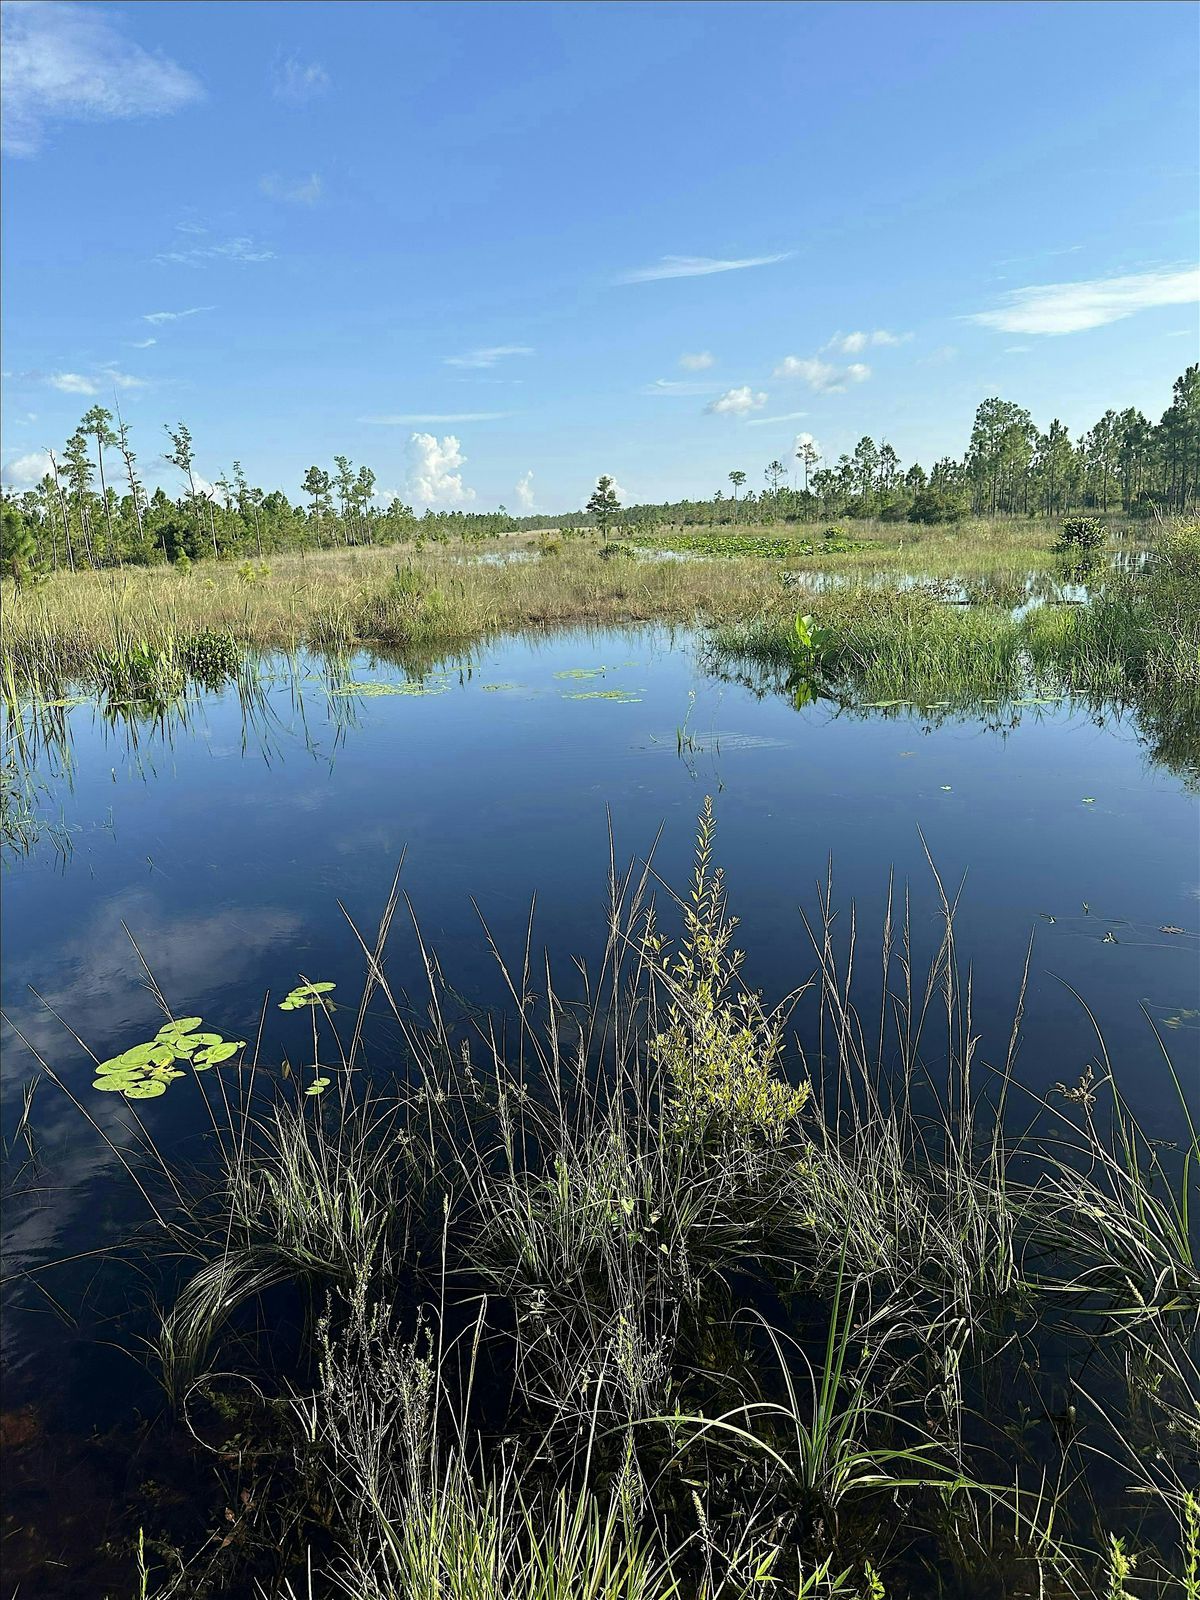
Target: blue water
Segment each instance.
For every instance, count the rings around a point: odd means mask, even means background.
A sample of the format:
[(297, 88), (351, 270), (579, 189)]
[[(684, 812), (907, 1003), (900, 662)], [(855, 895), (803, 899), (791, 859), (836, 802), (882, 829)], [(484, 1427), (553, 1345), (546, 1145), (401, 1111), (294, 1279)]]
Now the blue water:
[[(335, 694), (320, 663), (269, 666), (263, 704), (250, 719), (234, 691), (201, 698), (184, 721), (130, 730), (84, 705), (70, 712), (70, 776), (45, 763), (43, 813), (56, 832), (5, 869), (3, 1010), (117, 1140), (125, 1109), (91, 1090), (90, 1062), (69, 1029), (102, 1059), (150, 1035), (162, 1020), (131, 935), (176, 1014), (197, 1014), (229, 1037), (254, 1038), (267, 994), (279, 999), (299, 976), (336, 981), (339, 999), (355, 1000), (364, 964), (347, 916), (372, 930), (403, 854), (402, 885), (451, 985), (472, 1003), (498, 1003), (503, 989), (482, 927), (519, 964), (534, 899), (534, 951), (550, 950), (563, 989), (573, 985), (572, 954), (596, 960), (604, 941), (611, 826), (618, 866), (648, 854), (665, 884), (687, 884), (697, 811), (710, 794), (748, 980), (777, 997), (811, 976), (816, 965), (800, 911), (815, 915), (830, 862), (841, 940), (854, 913), (864, 1009), (878, 1003), (880, 932), (890, 870), (909, 893), (918, 962), (940, 939), (939, 894), (925, 851), (959, 904), (959, 953), (972, 967), (981, 1061), (1002, 1061), (1030, 936), (1034, 943), (1019, 1074), (1036, 1089), (1075, 1080), (1098, 1046), (1074, 988), (1092, 1007), (1125, 1092), (1152, 1138), (1177, 1137), (1180, 1105), (1146, 1013), (1160, 1025), (1186, 1088), (1200, 1087), (1196, 1008), (1200, 865), (1196, 798), (1173, 773), (1152, 763), (1131, 717), (1094, 717), (1073, 701), (1021, 709), (1003, 733), (967, 717), (934, 726), (918, 713), (845, 715), (822, 703), (806, 707), (709, 676), (691, 634), (654, 628), (499, 641), (428, 677), (426, 694)], [(6, 1277), (16, 1305), (6, 1324), (7, 1407), (35, 1402), (45, 1427), (112, 1427), (145, 1392), (135, 1363), (95, 1347), (97, 1325), (119, 1344), (139, 1328), (144, 1293), (84, 1262), (39, 1273), (46, 1263), (104, 1246), (144, 1214), (113, 1153), (61, 1091), (43, 1081), (32, 1103), (37, 1179), (5, 1211)], [(161, 1149), (194, 1154), (203, 1108), (184, 1083), (140, 1110)], [(4, 1128), (16, 1166), (26, 1150), (13, 1136), (35, 1061), (4, 1029)], [(417, 939), (402, 909), (388, 948), (389, 981), (422, 1006)], [(267, 1007), (263, 1058), (300, 1055), (308, 1023)], [(403, 686), (404, 671), (363, 654), (350, 663), (351, 680)], [(34, 1281), (72, 1309), (73, 1327), (52, 1309)], [(813, 1016), (802, 1001), (794, 1025), (803, 1039)]]

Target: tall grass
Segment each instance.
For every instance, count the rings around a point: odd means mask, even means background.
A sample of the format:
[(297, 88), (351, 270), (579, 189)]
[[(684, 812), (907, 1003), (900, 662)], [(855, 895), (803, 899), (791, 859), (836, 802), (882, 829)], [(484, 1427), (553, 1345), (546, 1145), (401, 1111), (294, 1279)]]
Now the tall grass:
[[(745, 985), (706, 807), (691, 890), (655, 911), (652, 870), (612, 872), (608, 941), (601, 964), (570, 1003), (528, 946), (502, 971), (510, 1013), (453, 1027), (435, 954), (424, 950), (430, 1006), (424, 1022), (393, 991), (383, 951), (400, 895), (395, 885), (374, 939), (359, 935), (369, 973), (361, 1004), (346, 1016), (314, 1008), (314, 1056), (334, 1085), (315, 1099), (258, 1063), (235, 1076), (197, 1079), (212, 1114), (214, 1168), (187, 1188), (169, 1164), (140, 1178), (167, 1224), (168, 1248), (192, 1263), (162, 1317), (163, 1380), (183, 1410), (234, 1370), (277, 1399), (257, 1416), (254, 1450), (274, 1461), (277, 1529), (297, 1555), (321, 1528), (333, 1541), (325, 1579), (366, 1596), (842, 1596), (1090, 1596), (1099, 1590), (1114, 1536), (1136, 1560), (1140, 1593), (1168, 1595), (1184, 1574), (1200, 1459), (1200, 1287), (1196, 1243), (1200, 1143), (1192, 1126), (1177, 1160), (1146, 1142), (1131, 1120), (1109, 1061), (1052, 1108), (1015, 1079), (1019, 1018), (997, 1054), (984, 1057), (947, 895), (940, 941), (922, 962), (900, 905), (884, 926), (882, 991), (864, 1012), (853, 934), (840, 934), (830, 887), (810, 922), (813, 974), (778, 1008)], [(291, 1357), (256, 1333), (252, 1309), (286, 1285), (308, 1309)], [(403, 1041), (402, 1071), (390, 1082), (366, 1041), (381, 1016)], [(1059, 1125), (1053, 1139), (1019, 1132), (1050, 1111)]]

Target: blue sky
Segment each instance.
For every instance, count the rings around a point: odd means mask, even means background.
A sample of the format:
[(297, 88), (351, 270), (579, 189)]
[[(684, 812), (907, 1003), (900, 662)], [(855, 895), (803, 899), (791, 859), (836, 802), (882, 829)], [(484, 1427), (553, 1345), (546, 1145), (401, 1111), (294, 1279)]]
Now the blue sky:
[(42, 446), (60, 446), (86, 406), (119, 399), (150, 481), (173, 482), (160, 457), (164, 421), (186, 420), (209, 479), (240, 457), (253, 481), (298, 495), (304, 468), (341, 452), (375, 467), (381, 487), (416, 503), (556, 511), (582, 504), (598, 472), (612, 473), (630, 500), (711, 495), (735, 467), (760, 484), (763, 465), (808, 432), (830, 461), (865, 433), (890, 440), (906, 463), (962, 451), (977, 402), (996, 393), (1082, 431), (1109, 405), (1137, 405), (1156, 418), (1197, 346), (1197, 12), (1189, 4), (453, 4), (142, 4), (4, 4), (4, 478), (17, 484), (40, 474)]

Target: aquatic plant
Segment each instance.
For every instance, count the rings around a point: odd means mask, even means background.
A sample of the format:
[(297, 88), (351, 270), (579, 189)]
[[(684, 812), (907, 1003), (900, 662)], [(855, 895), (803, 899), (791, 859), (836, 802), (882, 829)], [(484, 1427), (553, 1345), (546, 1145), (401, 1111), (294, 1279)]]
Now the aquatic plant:
[(170, 1083), (186, 1075), (178, 1063), (188, 1063), (196, 1074), (205, 1071), (231, 1058), (246, 1046), (245, 1040), (227, 1040), (220, 1033), (202, 1030), (202, 1017), (196, 1016), (173, 1020), (163, 1025), (151, 1040), (130, 1047), (117, 1056), (97, 1064), (93, 1089), (118, 1093), (131, 1100), (155, 1098), (165, 1093)]

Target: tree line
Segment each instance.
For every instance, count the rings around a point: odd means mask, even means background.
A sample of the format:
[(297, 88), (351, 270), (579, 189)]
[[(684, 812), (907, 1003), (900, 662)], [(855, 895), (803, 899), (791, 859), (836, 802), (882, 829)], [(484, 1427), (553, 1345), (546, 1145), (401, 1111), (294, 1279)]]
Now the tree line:
[[(420, 517), (398, 498), (380, 504), (375, 471), (338, 454), (331, 470), (315, 465), (306, 470), (295, 504), (282, 489), (265, 490), (250, 483), (239, 460), (209, 483), (201, 474), (193, 437), (184, 422), (167, 428), (163, 459), (179, 473), (182, 491), (173, 498), (161, 486), (148, 494), (139, 471), (130, 428), (119, 412), (91, 406), (61, 451), (47, 450), (49, 469), (36, 488), (3, 491), (1, 556), (6, 570), (73, 570), (131, 563), (186, 562), (207, 556), (259, 559), (278, 552), (430, 539), (484, 538), (550, 523), (562, 528), (597, 525), (596, 497), (582, 510), (557, 516), (514, 517), (502, 506), (491, 512), (429, 509)], [(628, 506), (619, 513), (625, 525), (762, 523), (847, 517), (951, 523), (967, 515), (1060, 515), (1079, 508), (1134, 517), (1194, 510), (1200, 478), (1200, 365), (1192, 365), (1175, 381), (1170, 405), (1156, 424), (1134, 408), (1108, 411), (1077, 440), (1057, 418), (1041, 433), (1028, 410), (1010, 401), (989, 397), (977, 409), (965, 454), (938, 460), (928, 472), (917, 462), (906, 467), (890, 444), (864, 436), (850, 453), (825, 463), (812, 440), (799, 440), (793, 464), (774, 458), (764, 469), (761, 489), (749, 485), (745, 470), (733, 469), (711, 499)], [(605, 510), (605, 528), (617, 514), (615, 502)]]

